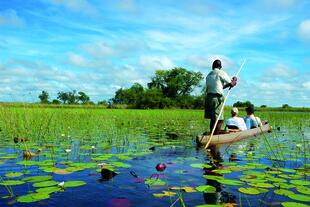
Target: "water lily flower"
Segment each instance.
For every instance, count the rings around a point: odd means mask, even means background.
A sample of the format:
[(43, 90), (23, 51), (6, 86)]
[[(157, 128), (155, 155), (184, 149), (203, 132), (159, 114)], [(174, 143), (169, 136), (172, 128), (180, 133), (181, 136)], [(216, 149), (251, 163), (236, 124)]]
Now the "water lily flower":
[(65, 149), (66, 154), (67, 153), (70, 153), (71, 151), (71, 149)]
[(302, 146), (302, 144), (296, 144), (296, 147), (301, 148)]
[(95, 146), (91, 146), (91, 149), (95, 149)]
[(61, 134), (62, 137), (66, 136), (64, 135), (66, 134)]
[(103, 162), (96, 165), (99, 167), (101, 167), (106, 165), (108, 164)]
[(59, 187), (63, 188), (65, 183), (63, 180), (62, 182), (58, 183), (58, 187)]

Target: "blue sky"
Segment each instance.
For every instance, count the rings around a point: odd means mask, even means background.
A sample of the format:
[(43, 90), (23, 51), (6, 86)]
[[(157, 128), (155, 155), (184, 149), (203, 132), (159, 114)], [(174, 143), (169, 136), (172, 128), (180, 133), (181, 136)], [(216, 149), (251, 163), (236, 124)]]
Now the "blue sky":
[(285, 103), (295, 106), (310, 106), (310, 14), (307, 10), (310, 6), (310, 2), (301, 0), (269, 0), (249, 1), (233, 0), (227, 1), (177, 0), (160, 0), (156, 1), (138, 0), (12, 0), (0, 2), (0, 101), (22, 101), (35, 102), (40, 91), (47, 90), (52, 98), (56, 98), (58, 91), (80, 90), (86, 92), (95, 101), (111, 98), (119, 87), (128, 87), (137, 81), (145, 86), (156, 69), (170, 69), (176, 66), (208, 74), (213, 60), (218, 57), (222, 60), (224, 69), (230, 76), (234, 75), (245, 57), (247, 61), (240, 75), (238, 84), (232, 92), (227, 104), (249, 100), (257, 105), (280, 106)]

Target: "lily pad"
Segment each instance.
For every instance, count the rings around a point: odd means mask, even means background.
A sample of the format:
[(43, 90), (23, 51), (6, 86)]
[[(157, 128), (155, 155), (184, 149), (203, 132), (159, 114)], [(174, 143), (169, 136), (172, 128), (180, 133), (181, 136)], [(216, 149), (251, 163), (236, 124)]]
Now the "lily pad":
[(23, 173), (19, 172), (8, 172), (10, 173), (6, 173), (5, 176), (10, 178), (19, 177), (23, 175)]
[(310, 206), (305, 204), (294, 202), (282, 202), (281, 205), (285, 207), (310, 207)]
[(53, 186), (58, 184), (59, 183), (53, 180), (49, 180), (49, 181), (38, 182), (33, 184), (34, 187), (46, 187)]
[(225, 169), (219, 169), (211, 171), (217, 173), (222, 174), (228, 174), (232, 172), (231, 170)]
[(26, 195), (22, 196), (21, 196), (17, 198), (17, 201), (21, 203), (29, 203), (36, 202), (42, 200), (47, 199), (51, 196), (49, 194), (45, 193), (33, 193), (29, 194)]
[(163, 193), (154, 193), (153, 195), (156, 197), (162, 197), (167, 196), (171, 197), (175, 195), (176, 195), (176, 193), (167, 191), (163, 191)]
[(132, 165), (121, 162), (112, 162), (108, 163), (116, 167), (122, 167), (127, 168), (132, 167), (130, 166)]
[(82, 181), (67, 181), (64, 183), (64, 187), (75, 187), (82, 186), (86, 184), (86, 182)]
[(291, 194), (294, 194), (294, 192), (288, 190), (282, 189), (278, 189), (274, 190), (274, 193), (280, 195), (287, 196)]
[(207, 164), (195, 163), (189, 165), (192, 167), (197, 168), (202, 168), (200, 169), (207, 168), (211, 168), (212, 166)]
[(197, 192), (196, 190), (191, 187), (186, 187), (188, 186), (184, 187), (172, 187), (169, 189), (174, 190), (182, 190), (188, 193)]
[(235, 186), (239, 186), (244, 184), (244, 182), (238, 180), (226, 179), (221, 179), (217, 180), (217, 181), (222, 184)]
[(294, 200), (296, 200), (306, 202), (310, 202), (310, 196), (301, 194), (289, 194), (288, 197)]
[(61, 189), (59, 187), (55, 186), (50, 186), (52, 187), (48, 187), (40, 188), (36, 189), (36, 192), (41, 193), (45, 193), (50, 194), (55, 192), (59, 192)]
[(248, 184), (255, 187), (264, 188), (272, 188), (275, 186), (269, 183), (250, 183)]
[(290, 180), (290, 183), (297, 185), (302, 185), (302, 186), (306, 185), (310, 185), (310, 181), (302, 180)]
[(221, 176), (209, 175), (203, 175), (203, 177), (209, 180), (217, 180), (215, 181), (220, 180), (225, 179)]
[(19, 180), (6, 180), (2, 182), (0, 182), (0, 185), (5, 186), (12, 186), (24, 184), (26, 182)]
[(21, 180), (28, 182), (39, 182), (46, 181), (52, 179), (52, 176), (32, 176), (24, 178)]
[(159, 179), (151, 178), (149, 179), (145, 179), (145, 184), (152, 186), (160, 186), (165, 185), (167, 184), (163, 181)]
[(298, 192), (305, 194), (310, 194), (310, 188), (303, 186), (297, 186), (296, 189)]
[(196, 190), (200, 192), (211, 193), (215, 193), (216, 192), (216, 188), (214, 186), (208, 185), (203, 185), (196, 187)]
[(239, 188), (238, 191), (245, 194), (256, 195), (260, 193), (262, 193), (256, 188)]

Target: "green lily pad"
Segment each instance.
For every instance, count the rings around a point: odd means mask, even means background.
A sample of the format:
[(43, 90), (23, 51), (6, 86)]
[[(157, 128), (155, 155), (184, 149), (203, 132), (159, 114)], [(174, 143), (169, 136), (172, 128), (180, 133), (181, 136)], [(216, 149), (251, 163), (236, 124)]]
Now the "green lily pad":
[(269, 183), (250, 183), (248, 184), (255, 187), (264, 188), (272, 188), (275, 186)]
[(21, 203), (29, 203), (36, 202), (42, 200), (47, 199), (51, 196), (49, 194), (45, 193), (33, 193), (29, 194), (26, 195), (22, 196), (21, 196), (17, 198), (17, 201)]
[(282, 183), (275, 183), (273, 184), (277, 187), (287, 189), (296, 187), (292, 184)]
[(189, 165), (192, 167), (197, 168), (202, 168), (200, 169), (207, 168), (211, 168), (212, 166), (207, 164), (195, 163)]
[(291, 194), (289, 195), (288, 196), (288, 197), (294, 200), (296, 200), (306, 202), (310, 202), (310, 196), (301, 194)]
[(211, 171), (214, 172), (221, 174), (228, 174), (232, 172), (231, 170), (223, 169), (219, 169)]
[(288, 190), (282, 189), (278, 189), (274, 190), (274, 193), (280, 195), (287, 196), (291, 194), (294, 194), (294, 192)]
[(61, 189), (59, 187), (55, 186), (50, 186), (52, 187), (48, 187), (40, 188), (36, 189), (36, 192), (41, 193), (45, 193), (50, 194), (55, 192), (59, 192)]
[(149, 179), (145, 179), (145, 184), (153, 186), (159, 186), (166, 185), (166, 182), (163, 181), (159, 179), (151, 178)]
[(33, 184), (33, 187), (47, 187), (51, 186), (56, 185), (59, 183), (53, 180), (49, 180), (49, 181), (38, 182)]
[(208, 185), (204, 185), (196, 187), (196, 190), (200, 192), (211, 193), (215, 193), (216, 192), (216, 188), (214, 186)]
[(64, 186), (65, 187), (75, 187), (82, 186), (86, 184), (86, 182), (82, 181), (65, 181)]
[(19, 177), (23, 175), (23, 173), (19, 172), (8, 172), (10, 173), (6, 173), (5, 176), (10, 178)]
[(285, 207), (310, 207), (310, 206), (305, 204), (293, 202), (282, 202), (281, 205)]
[(221, 179), (217, 180), (217, 181), (222, 184), (236, 186), (242, 185), (245, 183), (243, 182), (238, 180), (224, 179)]
[(310, 194), (310, 188), (303, 186), (297, 186), (296, 189), (298, 192), (305, 194)]
[(28, 182), (39, 182), (46, 181), (52, 179), (52, 176), (32, 176), (24, 178), (21, 180)]
[(19, 180), (6, 180), (2, 182), (0, 182), (0, 185), (5, 186), (12, 186), (24, 184), (26, 182)]
[(204, 204), (200, 205), (196, 205), (195, 207), (226, 207), (223, 205), (209, 204)]
[(293, 169), (282, 168), (277, 169), (283, 172), (294, 173), (297, 171)]
[(256, 188), (239, 188), (238, 191), (245, 194), (256, 195), (260, 193), (262, 193)]
[(310, 181), (302, 180), (290, 180), (290, 183), (297, 185), (302, 185), (302, 186), (306, 185), (310, 185)]
[(220, 180), (225, 179), (221, 176), (209, 175), (203, 175), (203, 177), (209, 180), (217, 180), (215, 181)]

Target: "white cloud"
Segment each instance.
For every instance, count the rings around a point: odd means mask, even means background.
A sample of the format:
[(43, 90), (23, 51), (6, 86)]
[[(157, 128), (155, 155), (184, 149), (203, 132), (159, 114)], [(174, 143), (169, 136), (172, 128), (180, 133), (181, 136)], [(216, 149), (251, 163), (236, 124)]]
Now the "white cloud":
[(308, 81), (302, 84), (305, 89), (310, 91), (310, 81)]
[(114, 54), (115, 53), (112, 48), (105, 43), (103, 42), (96, 42), (98, 43), (91, 44), (87, 44), (82, 46), (83, 49), (93, 57), (96, 58), (103, 58)]
[(24, 25), (24, 23), (23, 19), (18, 16), (15, 10), (10, 9), (8, 10), (7, 10), (0, 12), (0, 26), (2, 25), (6, 25), (20, 27)]
[(310, 41), (310, 19), (309, 19), (307, 20), (306, 20), (300, 23), (298, 29), (298, 33), (300, 38), (305, 41)]
[(50, 2), (56, 5), (62, 6), (66, 8), (75, 12), (79, 12), (84, 13), (91, 16), (95, 15), (99, 14), (98, 13), (97, 9), (86, 0), (50, 0)]
[(267, 70), (265, 74), (266, 75), (273, 77), (289, 78), (292, 77), (296, 76), (298, 73), (298, 71), (294, 69), (292, 69), (284, 65), (280, 64), (276, 65), (276, 66), (272, 68)]
[(166, 69), (170, 69), (174, 67), (176, 67), (175, 66), (171, 59), (170, 59), (166, 56), (141, 56), (139, 62), (144, 68), (144, 69), (149, 70)]

